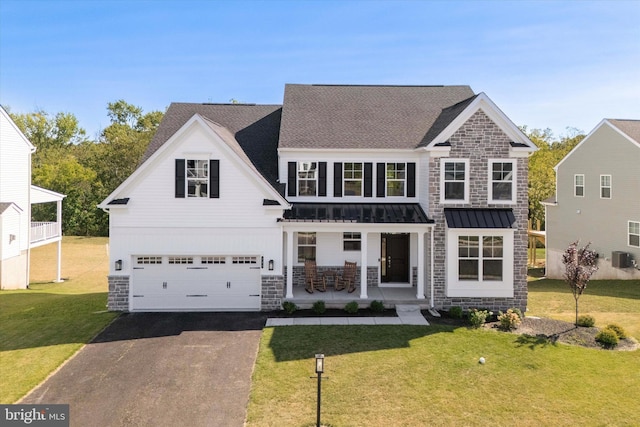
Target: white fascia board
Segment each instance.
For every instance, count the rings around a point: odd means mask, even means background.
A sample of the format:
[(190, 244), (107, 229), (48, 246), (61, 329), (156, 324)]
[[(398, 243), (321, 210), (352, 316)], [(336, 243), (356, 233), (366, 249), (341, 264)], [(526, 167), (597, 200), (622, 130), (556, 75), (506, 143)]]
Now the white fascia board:
[(12, 119), (6, 110), (0, 104), (0, 114), (4, 116), (13, 129), (28, 147), (31, 153), (35, 152), (37, 148), (33, 145), (23, 133)]
[[(533, 152), (538, 150), (535, 145), (490, 99), (486, 94), (482, 92), (436, 137), (424, 149), (430, 151), (434, 149), (436, 144), (443, 143), (447, 141), (475, 112), (481, 109), (492, 121), (501, 128), (503, 132), (515, 142), (528, 145), (525, 147), (517, 147), (519, 151)], [(514, 146), (511, 150), (516, 151)]]
[(30, 188), (31, 204), (35, 204), (42, 203), (52, 202), (61, 200), (66, 197), (66, 195), (34, 185), (31, 185)]
[(562, 163), (576, 151), (601, 127), (606, 123), (608, 125), (619, 132), (619, 131), (616, 127), (611, 125), (606, 119), (602, 119), (598, 124), (590, 133), (568, 153), (564, 156), (558, 164), (554, 167), (554, 171), (557, 173), (558, 169)]

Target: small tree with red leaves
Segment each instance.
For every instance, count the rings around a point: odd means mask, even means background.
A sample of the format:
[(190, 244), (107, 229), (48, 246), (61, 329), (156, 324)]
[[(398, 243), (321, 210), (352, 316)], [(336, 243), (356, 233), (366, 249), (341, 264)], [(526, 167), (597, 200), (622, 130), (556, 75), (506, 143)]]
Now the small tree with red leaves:
[(575, 308), (576, 317), (575, 324), (578, 325), (578, 300), (586, 288), (591, 276), (598, 270), (597, 263), (597, 253), (589, 249), (590, 243), (578, 250), (578, 242), (574, 242), (566, 249), (563, 255), (563, 262), (565, 265), (565, 279), (572, 291), (575, 301)]

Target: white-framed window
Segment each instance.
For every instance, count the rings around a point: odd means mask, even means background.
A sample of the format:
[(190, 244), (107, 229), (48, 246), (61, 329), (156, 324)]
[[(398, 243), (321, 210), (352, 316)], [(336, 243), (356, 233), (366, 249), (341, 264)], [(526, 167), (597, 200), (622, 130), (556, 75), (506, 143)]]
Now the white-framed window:
[(193, 264), (193, 257), (172, 256), (168, 257), (168, 264)]
[(343, 235), (343, 251), (361, 251), (361, 233), (357, 232), (344, 232)]
[(208, 189), (209, 175), (209, 160), (186, 160), (187, 195), (189, 197), (208, 197), (209, 195)]
[(483, 230), (469, 229), (452, 229), (447, 232), (447, 287), (446, 292), (448, 297), (514, 297), (513, 281), (514, 257), (513, 252), (514, 230), (508, 229), (487, 229)]
[(515, 203), (516, 199), (516, 161), (507, 159), (494, 159), (489, 161), (488, 167), (489, 171), (489, 182), (488, 189), (489, 203)]
[(441, 159), (441, 203), (467, 203), (469, 192), (469, 159)]
[(612, 176), (610, 175), (600, 175), (600, 198), (606, 199), (610, 199), (612, 196)]
[(362, 196), (363, 178), (363, 163), (343, 163), (343, 183), (344, 187), (343, 192), (344, 196)]
[(628, 245), (632, 247), (640, 247), (640, 221), (628, 221)]
[(298, 162), (298, 177), (298, 196), (317, 196), (317, 162)]
[(401, 197), (405, 197), (406, 179), (406, 163), (386, 163), (386, 196), (391, 197), (397, 196)]
[(577, 197), (584, 197), (585, 191), (585, 178), (584, 174), (578, 174), (574, 175), (574, 196)]
[(162, 264), (162, 257), (160, 256), (138, 256), (136, 260), (137, 264)]
[(307, 260), (316, 260), (316, 232), (298, 232), (297, 235), (298, 257), (298, 262), (303, 262)]

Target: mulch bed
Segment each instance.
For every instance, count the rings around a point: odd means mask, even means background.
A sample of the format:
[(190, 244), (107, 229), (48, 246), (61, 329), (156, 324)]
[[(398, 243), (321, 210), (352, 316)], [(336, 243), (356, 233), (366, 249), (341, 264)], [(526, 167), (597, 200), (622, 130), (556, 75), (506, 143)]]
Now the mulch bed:
[[(509, 333), (520, 335), (533, 337), (542, 342), (553, 343), (561, 343), (580, 346), (597, 349), (602, 349), (602, 346), (595, 341), (595, 337), (600, 329), (593, 327), (577, 327), (572, 323), (548, 318), (528, 317), (526, 315), (520, 326)], [(432, 316), (427, 312), (423, 312), (429, 323), (456, 326), (463, 326), (467, 325), (464, 319), (456, 319), (448, 317), (448, 313), (441, 313), (443, 317), (437, 318)], [(640, 346), (636, 340), (631, 338), (621, 340), (614, 350), (625, 351), (632, 351), (637, 350)], [(491, 321), (486, 323), (483, 328), (499, 331), (499, 322), (495, 321)]]

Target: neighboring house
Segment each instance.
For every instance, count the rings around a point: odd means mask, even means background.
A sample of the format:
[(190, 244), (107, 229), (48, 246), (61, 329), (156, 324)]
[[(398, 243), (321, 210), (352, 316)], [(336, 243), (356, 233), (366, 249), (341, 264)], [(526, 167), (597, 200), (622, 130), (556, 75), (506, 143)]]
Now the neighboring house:
[[(333, 298), (354, 299), (365, 305), (381, 296), (387, 303), (412, 302), (436, 308), (455, 306), (503, 309), (510, 307), (527, 308), (527, 187), (528, 157), (536, 146), (482, 93), (475, 95), (468, 86), (355, 86), (286, 84), (283, 105), (195, 104), (174, 103), (169, 107), (138, 169), (99, 205), (110, 213), (109, 309), (135, 311), (182, 310), (278, 310), (283, 300), (299, 301), (304, 292), (304, 260), (315, 259), (320, 272), (340, 273), (346, 261), (357, 262), (356, 293), (332, 292)], [(327, 294), (316, 293), (314, 302)]]
[[(58, 242), (57, 281), (60, 281), (61, 203), (64, 195), (31, 185), (31, 155), (36, 149), (22, 133), (11, 119), (7, 112), (0, 105), (0, 278), (0, 289), (24, 289), (28, 287), (29, 277), (30, 249), (54, 242)], [(57, 202), (57, 221), (47, 222), (31, 222), (31, 204)]]
[(640, 120), (623, 120), (605, 119), (570, 152), (563, 159), (556, 167), (556, 196), (544, 202), (546, 209), (546, 277), (563, 279), (564, 269), (561, 256), (570, 243), (579, 240), (582, 247), (591, 241), (591, 248), (599, 254), (598, 270), (593, 279), (640, 279)]

